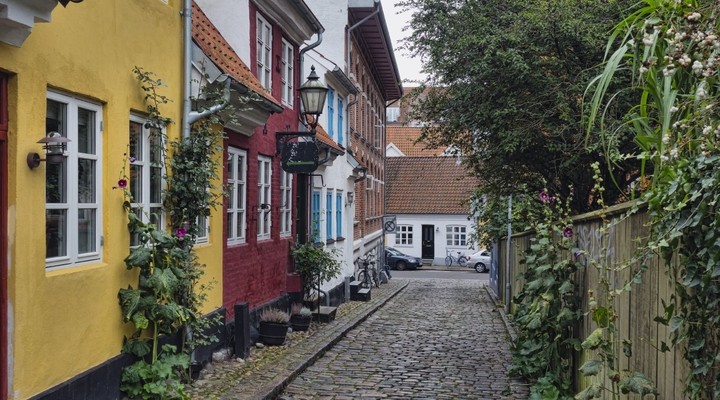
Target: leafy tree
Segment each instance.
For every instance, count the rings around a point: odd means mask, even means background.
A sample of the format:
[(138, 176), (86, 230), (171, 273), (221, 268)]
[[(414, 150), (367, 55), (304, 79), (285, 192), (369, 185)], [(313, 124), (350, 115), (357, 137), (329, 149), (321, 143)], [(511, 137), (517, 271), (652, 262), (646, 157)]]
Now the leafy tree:
[(629, 0), (547, 0), (530, 2), (517, 0), (404, 0), (399, 5), (412, 13), (410, 24), (413, 30), (404, 46), (405, 50), (423, 59), (427, 80), (408, 97), (412, 104), (411, 118), (426, 122), (420, 141), (427, 147), (453, 147), (462, 153), (468, 167), (485, 182), (478, 195), (487, 200), (523, 191), (534, 198), (543, 187), (563, 198), (572, 198), (572, 212), (583, 212), (597, 207), (593, 189), (593, 174), (589, 167), (595, 161), (611, 164), (606, 181), (617, 181), (617, 187), (605, 192), (606, 202), (622, 201), (632, 195), (628, 188), (638, 174), (637, 161), (617, 157), (636, 149), (628, 128), (620, 124), (625, 104), (621, 100), (606, 111), (606, 123), (617, 128), (612, 136), (590, 136), (587, 142), (583, 121), (583, 102), (586, 86), (598, 72), (593, 69), (603, 62), (608, 33), (633, 2)]

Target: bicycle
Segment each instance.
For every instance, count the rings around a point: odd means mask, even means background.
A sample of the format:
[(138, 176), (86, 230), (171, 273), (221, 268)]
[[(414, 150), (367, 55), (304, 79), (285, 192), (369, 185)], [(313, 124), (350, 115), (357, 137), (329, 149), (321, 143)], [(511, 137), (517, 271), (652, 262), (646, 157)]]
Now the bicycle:
[(375, 266), (375, 262), (369, 255), (364, 258), (358, 258), (356, 262), (363, 266), (358, 273), (356, 280), (361, 282), (361, 287), (366, 288), (370, 288), (374, 285), (375, 287), (379, 287), (379, 279), (377, 275), (377, 269)]
[(445, 259), (445, 263), (449, 268), (456, 261), (459, 266), (463, 267), (467, 266), (467, 261), (468, 261), (466, 256), (462, 255), (462, 252), (458, 251), (457, 252), (457, 257), (452, 255), (452, 253), (448, 250), (446, 250), (447, 255)]

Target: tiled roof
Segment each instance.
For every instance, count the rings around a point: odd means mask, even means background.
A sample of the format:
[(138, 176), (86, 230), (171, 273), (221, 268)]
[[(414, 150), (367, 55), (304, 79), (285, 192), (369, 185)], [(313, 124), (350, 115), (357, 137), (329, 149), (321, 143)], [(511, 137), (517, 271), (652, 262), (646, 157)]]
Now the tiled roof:
[(345, 150), (340, 146), (329, 136), (321, 125), (318, 125), (316, 129), (316, 140), (324, 145), (333, 149), (340, 154), (344, 154)]
[(442, 154), (445, 149), (424, 149), (425, 145), (422, 143), (415, 144), (414, 142), (420, 135), (421, 128), (419, 127), (402, 126), (398, 124), (388, 124), (386, 130), (388, 144), (392, 143), (393, 144), (408, 157), (427, 157), (438, 156)]
[(386, 160), (385, 176), (386, 194), (386, 212), (392, 214), (469, 214), (470, 208), (467, 202), (479, 183), (478, 179), (469, 175), (465, 167), (458, 163), (456, 157), (391, 157)]
[(202, 50), (204, 54), (214, 62), (222, 71), (230, 76), (235, 80), (279, 107), (282, 107), (280, 102), (275, 99), (261, 84), (220, 33), (200, 8), (193, 0), (192, 7), (192, 36), (194, 41)]

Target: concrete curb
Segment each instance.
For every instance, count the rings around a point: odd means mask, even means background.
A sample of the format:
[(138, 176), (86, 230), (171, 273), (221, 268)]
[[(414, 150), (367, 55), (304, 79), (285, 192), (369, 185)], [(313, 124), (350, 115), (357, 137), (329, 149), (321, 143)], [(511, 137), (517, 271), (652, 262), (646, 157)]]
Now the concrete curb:
[(492, 291), (488, 285), (485, 285), (485, 289), (501, 316), (507, 331), (512, 341), (515, 342), (517, 338), (517, 334), (514, 329), (506, 313), (504, 308), (496, 294)]
[[(364, 308), (356, 314), (350, 314), (348, 320), (340, 320), (336, 319), (333, 323), (338, 322), (330, 331), (308, 351), (301, 360), (290, 367), (285, 375), (277, 378), (271, 382), (256, 390), (254, 394), (247, 398), (255, 400), (271, 400), (276, 398), (288, 384), (311, 365), (326, 352), (331, 348), (351, 330), (367, 319), (371, 315), (406, 288), (409, 282), (405, 281), (401, 281), (399, 285), (386, 295), (376, 301), (371, 300), (367, 308)], [(228, 393), (223, 399), (235, 399), (238, 397), (227, 397)], [(307, 340), (314, 340), (310, 338)]]

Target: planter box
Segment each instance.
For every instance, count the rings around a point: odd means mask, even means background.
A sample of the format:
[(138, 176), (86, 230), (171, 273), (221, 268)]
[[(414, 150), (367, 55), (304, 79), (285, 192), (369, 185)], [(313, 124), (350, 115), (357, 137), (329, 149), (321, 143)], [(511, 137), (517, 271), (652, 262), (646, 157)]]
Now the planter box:
[(267, 345), (282, 345), (285, 341), (287, 335), (288, 329), (288, 325), (284, 324), (268, 322), (261, 321), (258, 329), (261, 341)]

